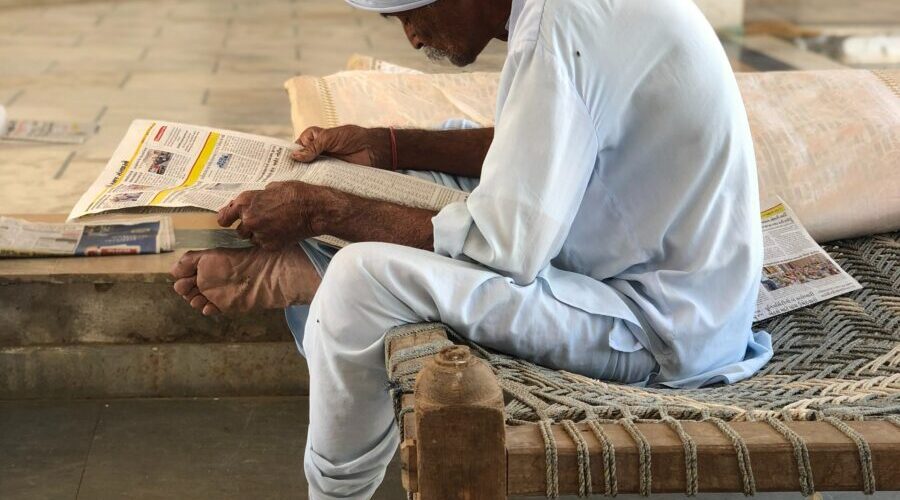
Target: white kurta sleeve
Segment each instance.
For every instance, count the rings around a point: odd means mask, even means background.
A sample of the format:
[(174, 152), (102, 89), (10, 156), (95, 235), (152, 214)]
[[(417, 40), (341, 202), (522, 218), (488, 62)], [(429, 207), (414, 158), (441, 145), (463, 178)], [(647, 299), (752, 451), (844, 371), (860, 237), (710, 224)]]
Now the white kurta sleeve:
[(470, 259), (510, 277), (519, 285), (531, 283), (559, 252), (582, 200), (589, 179), (598, 157), (598, 142), (595, 126), (572, 82), (572, 77), (556, 56), (539, 41), (509, 57), (502, 78), (494, 139), (484, 162), (480, 184), (466, 201), (448, 205), (433, 219), (435, 252), (455, 258)]

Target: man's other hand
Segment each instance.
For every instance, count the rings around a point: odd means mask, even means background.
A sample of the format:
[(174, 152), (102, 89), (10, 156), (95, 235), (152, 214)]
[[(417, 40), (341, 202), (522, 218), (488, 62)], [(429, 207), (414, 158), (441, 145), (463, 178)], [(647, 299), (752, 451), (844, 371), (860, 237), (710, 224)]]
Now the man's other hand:
[(321, 206), (323, 202), (323, 188), (296, 181), (270, 183), (265, 190), (245, 191), (218, 212), (218, 223), (223, 227), (231, 227), (235, 222), (241, 221), (236, 229), (241, 237), (249, 240), (255, 245), (268, 250), (279, 249), (289, 245), (297, 244), (300, 240), (319, 235), (315, 228), (316, 207)]
[(320, 156), (328, 156), (360, 165), (386, 169), (390, 169), (392, 165), (390, 135), (389, 130), (382, 128), (366, 128), (353, 125), (346, 125), (333, 128), (310, 127), (301, 134), (296, 143), (300, 145), (300, 149), (294, 152), (292, 156), (294, 160), (305, 162), (312, 162)]

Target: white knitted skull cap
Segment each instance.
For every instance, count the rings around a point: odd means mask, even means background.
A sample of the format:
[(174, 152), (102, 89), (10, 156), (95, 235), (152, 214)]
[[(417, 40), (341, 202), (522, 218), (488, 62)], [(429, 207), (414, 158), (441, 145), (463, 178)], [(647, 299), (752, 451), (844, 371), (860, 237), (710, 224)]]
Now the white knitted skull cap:
[(345, 0), (352, 6), (360, 9), (387, 14), (401, 12), (410, 10), (430, 4), (437, 0)]

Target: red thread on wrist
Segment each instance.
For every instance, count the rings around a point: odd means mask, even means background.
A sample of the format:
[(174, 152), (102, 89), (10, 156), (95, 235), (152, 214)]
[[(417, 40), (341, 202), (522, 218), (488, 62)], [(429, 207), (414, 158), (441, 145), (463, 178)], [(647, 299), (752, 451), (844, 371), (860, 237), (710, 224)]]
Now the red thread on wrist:
[(398, 170), (399, 158), (398, 160), (397, 142), (394, 128), (389, 126), (391, 146), (392, 168), (394, 171)]

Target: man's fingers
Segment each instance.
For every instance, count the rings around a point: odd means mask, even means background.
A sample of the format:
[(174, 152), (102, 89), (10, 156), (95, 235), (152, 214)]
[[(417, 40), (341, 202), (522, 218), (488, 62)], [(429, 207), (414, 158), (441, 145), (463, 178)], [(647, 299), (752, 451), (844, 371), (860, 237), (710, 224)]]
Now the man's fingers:
[(320, 155), (322, 151), (320, 139), (326, 131), (320, 127), (309, 127), (300, 136), (296, 142), (301, 148), (292, 153), (292, 159), (303, 162), (311, 162)]
[(187, 296), (189, 292), (196, 288), (197, 288), (197, 280), (196, 276), (189, 276), (191, 277), (182, 278), (177, 280), (174, 285), (174, 288), (177, 293), (184, 296)]
[(244, 239), (253, 240), (253, 233), (247, 226), (243, 221), (242, 223), (237, 226), (236, 230), (239, 236)]
[(309, 127), (302, 132), (299, 137), (295, 142), (297, 144), (304, 148), (308, 146), (314, 137), (324, 129), (322, 127), (312, 126), (314, 127)]
[(298, 161), (305, 162), (309, 162), (326, 153), (344, 153), (346, 148), (341, 145), (342, 139), (346, 137), (346, 129), (342, 128), (333, 128), (331, 129), (319, 129), (312, 133), (306, 144), (301, 144), (301, 149), (293, 153), (293, 158)]
[(292, 158), (293, 160), (305, 163), (309, 163), (313, 161), (320, 156), (323, 150), (318, 147), (314, 144), (313, 144), (308, 147), (297, 150), (292, 153)]
[(246, 191), (241, 193), (227, 205), (219, 210), (217, 223), (223, 227), (229, 227), (238, 220), (243, 218), (243, 211), (248, 207), (251, 202), (260, 191), (254, 190), (252, 191)]
[(227, 205), (219, 210), (217, 220), (218, 224), (222, 227), (229, 227), (241, 217), (242, 207), (234, 202), (238, 200), (234, 200)]
[(174, 264), (170, 270), (170, 273), (176, 280), (196, 275), (197, 265), (202, 255), (202, 252), (194, 251), (188, 251)]

